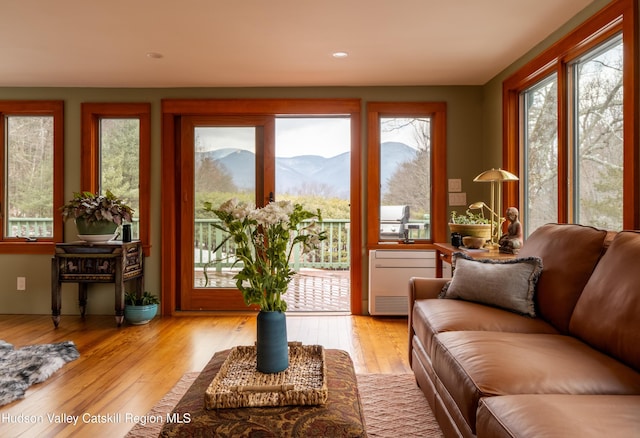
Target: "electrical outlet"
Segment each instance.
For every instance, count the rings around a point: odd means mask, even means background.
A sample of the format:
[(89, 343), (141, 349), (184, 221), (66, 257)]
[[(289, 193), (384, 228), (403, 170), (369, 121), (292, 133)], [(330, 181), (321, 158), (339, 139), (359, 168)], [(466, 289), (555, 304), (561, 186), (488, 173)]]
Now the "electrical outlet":
[(26, 289), (26, 277), (17, 277), (17, 290), (20, 291), (25, 291)]

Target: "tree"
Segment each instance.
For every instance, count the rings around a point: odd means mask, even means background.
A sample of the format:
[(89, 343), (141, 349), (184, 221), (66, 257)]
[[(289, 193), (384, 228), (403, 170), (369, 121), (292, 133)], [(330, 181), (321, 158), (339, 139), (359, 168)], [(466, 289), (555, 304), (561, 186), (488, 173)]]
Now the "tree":
[(139, 206), (139, 119), (112, 119), (106, 118), (101, 120), (100, 131), (101, 142), (100, 147), (100, 174), (101, 188), (103, 192), (109, 190), (122, 199), (138, 213)]
[(388, 180), (387, 189), (381, 196), (381, 203), (387, 205), (409, 205), (412, 218), (423, 219), (425, 214), (430, 214), (431, 160), (431, 129), (430, 118), (394, 118), (382, 120), (380, 128), (388, 131), (409, 130), (413, 132), (414, 142), (418, 148), (414, 159), (400, 164)]
[(53, 218), (53, 118), (46, 116), (9, 116), (7, 124), (8, 128), (7, 181), (9, 216), (14, 217)]
[(197, 161), (195, 171), (195, 179), (196, 191), (201, 192), (233, 192), (238, 190), (234, 183), (231, 175), (224, 165), (209, 157), (205, 157)]
[[(622, 65), (622, 42), (615, 42), (597, 48), (570, 66), (573, 98), (569, 103), (572, 123), (570, 137), (573, 141), (567, 152), (571, 159), (571, 192), (575, 198), (569, 201), (576, 206), (574, 220), (580, 223), (611, 229), (620, 229), (622, 225), (623, 156)], [(528, 204), (526, 221), (530, 231), (548, 222), (558, 220), (558, 184), (568, 184), (567, 180), (558, 182), (558, 98), (556, 77), (552, 76), (538, 83), (523, 93), (526, 106), (525, 119), (525, 141), (526, 185)]]

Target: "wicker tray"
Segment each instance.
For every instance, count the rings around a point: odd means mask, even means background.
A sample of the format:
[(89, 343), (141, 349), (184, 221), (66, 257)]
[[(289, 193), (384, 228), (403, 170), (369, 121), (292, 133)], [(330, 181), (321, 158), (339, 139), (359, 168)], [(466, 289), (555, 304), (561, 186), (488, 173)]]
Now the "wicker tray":
[(256, 346), (239, 346), (233, 348), (214, 379), (205, 392), (205, 409), (299, 405), (320, 405), (326, 402), (328, 395), (326, 377), (327, 375), (323, 347), (318, 345), (305, 346), (297, 344), (289, 344), (289, 369), (278, 373), (267, 374), (256, 371)]

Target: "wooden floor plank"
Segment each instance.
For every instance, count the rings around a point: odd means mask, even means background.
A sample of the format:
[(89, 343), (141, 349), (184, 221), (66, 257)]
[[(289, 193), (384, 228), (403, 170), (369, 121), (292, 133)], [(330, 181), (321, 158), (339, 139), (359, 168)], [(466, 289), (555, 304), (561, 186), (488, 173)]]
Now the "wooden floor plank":
[[(73, 340), (82, 356), (65, 366), (45, 382), (29, 389), (25, 398), (0, 408), (0, 419), (22, 415), (41, 416), (45, 420), (34, 424), (22, 424), (12, 421), (0, 421), (0, 436), (9, 437), (123, 436), (134, 424), (125, 421), (125, 415), (143, 415), (187, 372), (201, 370), (216, 352), (238, 345), (252, 345), (255, 341), (255, 314), (193, 315), (185, 314), (180, 316), (156, 318), (148, 325), (116, 327), (113, 316), (88, 316), (84, 321), (78, 316), (63, 316), (59, 328), (54, 330), (50, 317), (35, 315), (0, 315), (0, 338), (18, 348), (27, 345)], [(287, 317), (288, 338), (306, 344), (318, 344), (347, 351), (351, 355), (357, 373), (411, 373), (407, 358), (407, 318), (336, 315), (305, 315), (289, 313)], [(75, 426), (50, 423), (47, 414), (84, 415)], [(109, 422), (118, 412), (122, 416), (119, 422)]]

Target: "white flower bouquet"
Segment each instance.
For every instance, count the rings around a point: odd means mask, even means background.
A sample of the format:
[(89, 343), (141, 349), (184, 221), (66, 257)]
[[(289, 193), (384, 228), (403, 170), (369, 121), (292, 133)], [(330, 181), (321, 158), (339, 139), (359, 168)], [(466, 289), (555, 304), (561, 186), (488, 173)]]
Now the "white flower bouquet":
[(227, 237), (218, 247), (231, 239), (235, 247), (235, 263), (242, 262), (242, 268), (234, 277), (236, 285), (241, 292), (247, 305), (256, 305), (265, 311), (286, 311), (287, 302), (282, 298), (295, 271), (290, 266), (290, 259), (295, 245), (302, 245), (303, 254), (317, 249), (322, 240), (326, 239), (325, 231), (320, 231), (316, 221), (321, 221), (320, 211), (313, 212), (304, 209), (303, 205), (286, 201), (272, 202), (264, 207), (254, 209), (247, 204), (234, 198), (227, 201), (215, 209), (208, 201), (204, 205), (204, 209), (214, 214), (222, 221), (211, 225), (227, 233)]

